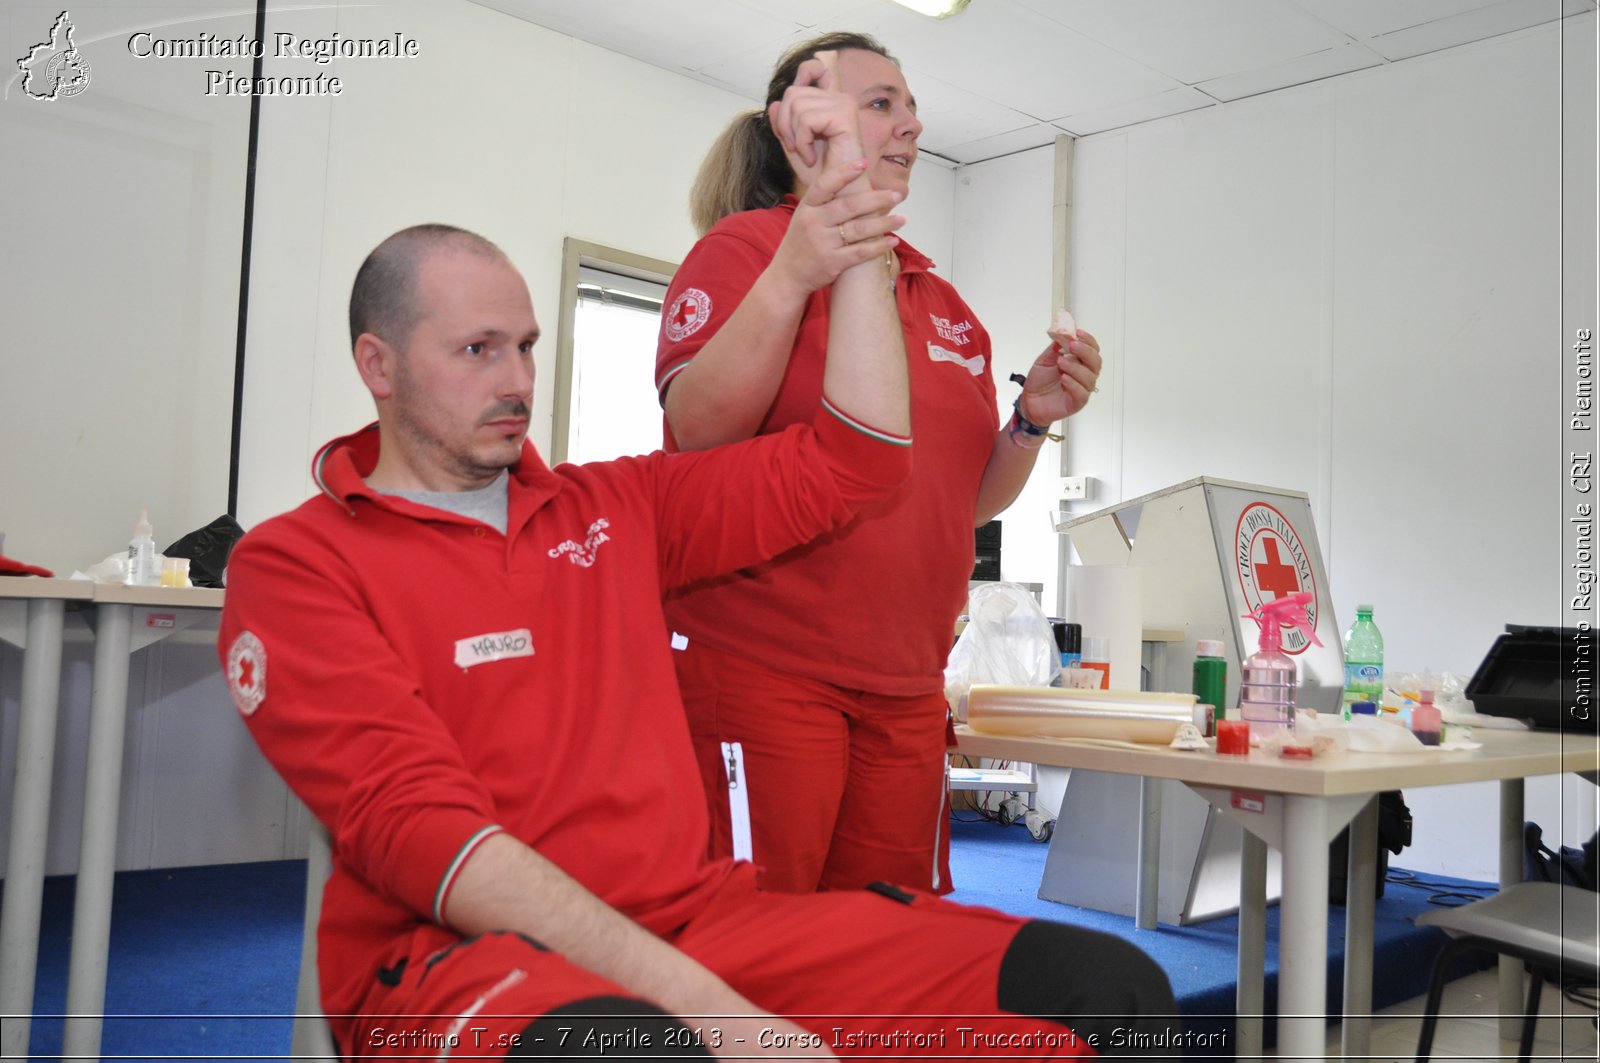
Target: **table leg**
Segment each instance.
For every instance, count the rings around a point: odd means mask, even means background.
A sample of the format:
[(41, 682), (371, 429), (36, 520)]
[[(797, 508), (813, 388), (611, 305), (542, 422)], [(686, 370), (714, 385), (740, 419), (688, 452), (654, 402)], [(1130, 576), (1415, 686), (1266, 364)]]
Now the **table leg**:
[(1140, 792), (1140, 819), (1138, 843), (1139, 847), (1136, 888), (1136, 928), (1149, 930), (1157, 928), (1158, 916), (1163, 780), (1142, 776)]
[(1368, 1056), (1371, 1021), (1378, 833), (1378, 799), (1375, 795), (1350, 823), (1348, 842), (1348, 871), (1345, 908), (1346, 919), (1342, 1039), (1342, 1051), (1347, 1059)]
[[(1523, 874), (1525, 799), (1524, 779), (1503, 779), (1500, 784), (1499, 881), (1501, 888), (1521, 881)], [(1525, 1007), (1523, 967), (1521, 960), (1502, 955), (1499, 960), (1498, 974), (1499, 1035), (1502, 1040), (1519, 1040), (1521, 1033), (1521, 1017)]]
[(132, 617), (132, 606), (103, 602), (98, 609), (81, 844), (76, 890), (63, 1045), (63, 1057), (98, 1059), (103, 1019), (125, 730)]
[(0, 1015), (8, 1016), (0, 1024), (0, 1058), (19, 1058), (27, 1055), (33, 1007), (43, 883), (47, 846), (49, 809), (59, 699), (65, 602), (58, 599), (38, 599), (27, 602), (19, 711), (19, 723), (3, 909), (0, 913)]
[(1325, 1056), (1329, 809), (1326, 799), (1288, 794), (1284, 799), (1283, 892), (1280, 904), (1280, 985), (1278, 1003), (1278, 1053), (1281, 1058), (1320, 1059)]
[(1260, 1060), (1263, 1054), (1264, 982), (1265, 959), (1266, 896), (1268, 849), (1266, 842), (1246, 830), (1242, 840), (1236, 1002), (1236, 1060)]

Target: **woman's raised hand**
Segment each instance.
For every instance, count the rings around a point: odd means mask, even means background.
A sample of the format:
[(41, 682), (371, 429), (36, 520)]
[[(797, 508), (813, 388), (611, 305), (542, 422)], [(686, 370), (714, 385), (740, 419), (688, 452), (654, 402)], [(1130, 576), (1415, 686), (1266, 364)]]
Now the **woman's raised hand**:
[(1018, 405), (1024, 417), (1034, 424), (1046, 426), (1077, 412), (1087, 405), (1090, 395), (1097, 390), (1097, 379), (1104, 365), (1098, 340), (1086, 330), (1076, 329), (1069, 333), (1052, 328), (1048, 331), (1052, 341), (1030, 367)]
[(792, 285), (801, 298), (830, 285), (846, 269), (874, 258), (882, 258), (900, 243), (892, 233), (906, 223), (904, 216), (887, 213), (903, 196), (896, 190), (877, 191), (863, 184), (859, 191), (854, 184), (865, 172), (865, 159), (834, 163), (830, 164), (809, 184), (770, 268), (775, 276)]
[(780, 99), (768, 106), (769, 125), (780, 142), (800, 184), (810, 188), (825, 167), (862, 158), (864, 154), (860, 135), (856, 100), (840, 91), (836, 52), (822, 51), (800, 65), (795, 80)]

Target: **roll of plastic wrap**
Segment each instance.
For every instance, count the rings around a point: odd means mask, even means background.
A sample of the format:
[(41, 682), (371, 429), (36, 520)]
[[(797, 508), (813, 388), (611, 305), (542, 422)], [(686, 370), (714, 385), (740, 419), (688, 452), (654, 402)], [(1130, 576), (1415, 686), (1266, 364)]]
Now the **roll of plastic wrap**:
[(984, 685), (973, 685), (967, 703), (967, 723), (974, 731), (1002, 735), (1108, 739), (1155, 744), (1169, 744), (1181, 726), (1192, 721), (1196, 698), (1191, 694), (1147, 693), (1118, 691), (1076, 690), (1049, 687)]

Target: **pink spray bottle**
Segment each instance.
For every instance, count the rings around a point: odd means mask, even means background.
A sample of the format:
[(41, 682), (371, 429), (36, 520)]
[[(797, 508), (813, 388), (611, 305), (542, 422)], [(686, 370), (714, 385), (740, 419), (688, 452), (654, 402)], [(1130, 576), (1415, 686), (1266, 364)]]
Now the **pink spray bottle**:
[(1310, 591), (1302, 591), (1263, 604), (1248, 615), (1260, 625), (1259, 650), (1245, 661), (1242, 670), (1240, 701), (1241, 716), (1248, 724), (1252, 739), (1256, 743), (1280, 731), (1293, 729), (1297, 684), (1296, 663), (1282, 652), (1282, 627), (1287, 625), (1299, 628), (1315, 646), (1322, 645), (1309, 623), (1305, 605), (1314, 597)]

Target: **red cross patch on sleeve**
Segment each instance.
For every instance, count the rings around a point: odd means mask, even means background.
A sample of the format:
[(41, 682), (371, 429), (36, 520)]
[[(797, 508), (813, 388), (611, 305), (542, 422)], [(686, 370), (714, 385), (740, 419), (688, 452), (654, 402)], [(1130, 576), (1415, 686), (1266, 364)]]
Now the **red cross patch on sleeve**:
[(236, 637), (229, 649), (226, 662), (226, 675), (231, 695), (239, 711), (246, 716), (252, 715), (260, 706), (265, 696), (267, 658), (263, 643), (252, 632), (244, 631)]
[(696, 288), (688, 288), (677, 297), (663, 316), (665, 333), (670, 342), (679, 342), (698, 331), (708, 321), (711, 311), (711, 298), (703, 291)]

